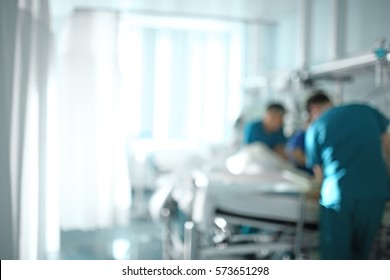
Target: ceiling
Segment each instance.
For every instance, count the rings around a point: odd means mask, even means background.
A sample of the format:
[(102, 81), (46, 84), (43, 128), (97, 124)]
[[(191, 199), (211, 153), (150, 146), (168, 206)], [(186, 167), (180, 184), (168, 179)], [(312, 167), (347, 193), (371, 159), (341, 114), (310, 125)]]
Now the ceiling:
[(124, 12), (129, 11), (138, 12), (166, 13), (173, 14), (202, 16), (213, 17), (219, 17), (232, 18), (244, 20), (259, 20), (272, 23), (277, 22), (280, 18), (293, 13), (296, 13), (299, 0), (69, 0), (65, 1), (61, 0), (50, 0), (52, 17), (54, 21), (58, 21), (67, 17), (73, 9), (80, 7), (88, 8), (107, 9)]

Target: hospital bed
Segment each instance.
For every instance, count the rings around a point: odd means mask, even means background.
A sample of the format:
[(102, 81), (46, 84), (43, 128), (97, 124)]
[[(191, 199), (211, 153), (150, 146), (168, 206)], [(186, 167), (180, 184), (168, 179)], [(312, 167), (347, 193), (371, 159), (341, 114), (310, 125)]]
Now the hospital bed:
[(147, 196), (144, 194), (155, 190), (156, 182), (159, 178), (164, 177), (167, 173), (171, 177), (177, 178), (178, 174), (187, 173), (194, 168), (204, 165), (209, 159), (215, 148), (207, 146), (201, 146), (186, 142), (170, 140), (165, 141), (150, 140), (143, 140), (129, 141), (128, 146), (128, 155), (129, 175), (131, 179), (132, 190), (133, 192), (132, 215), (136, 217), (147, 217), (147, 206), (145, 203)]
[[(224, 256), (245, 255), (256, 254), (261, 251), (265, 255), (302, 257), (303, 249), (316, 249), (316, 240), (318, 209), (317, 201), (306, 199), (306, 193), (313, 187), (313, 182), (308, 178), (303, 177), (298, 180), (294, 181), (294, 176), (299, 176), (288, 171), (273, 170), (269, 169), (254, 175), (236, 175), (226, 171), (214, 172), (207, 174), (197, 175), (204, 178), (194, 180), (196, 193), (193, 205), (192, 219), (188, 224), (184, 242), (185, 246), (184, 253), (184, 258), (190, 259), (195, 258), (219, 258)], [(207, 234), (207, 230), (213, 222), (218, 225), (223, 236), (215, 246), (203, 246), (199, 241), (200, 235)], [(258, 229), (255, 234), (244, 234), (227, 228), (237, 225)]]
[[(245, 258), (253, 254), (262, 255), (266, 257), (270, 255), (282, 257), (284, 253), (298, 258), (306, 248), (316, 248), (317, 206), (317, 201), (306, 200), (306, 193), (313, 188), (313, 181), (306, 175), (285, 162), (264, 147), (257, 145), (224, 160), (224, 164), (209, 165), (205, 168), (191, 172), (190, 179), (186, 181), (184, 191), (180, 188), (180, 184), (175, 186), (175, 180), (166, 180), (160, 190), (160, 206), (157, 199), (152, 199), (151, 203), (159, 212), (154, 211), (154, 216), (162, 215), (165, 224), (164, 245), (165, 258), (206, 259), (219, 258)], [(180, 208), (186, 217), (181, 225), (172, 223), (172, 219), (180, 214)], [(254, 234), (240, 234), (238, 229), (243, 226), (259, 230)], [(185, 203), (178, 207), (181, 202), (181, 197), (185, 198)], [(174, 196), (175, 190), (183, 195)], [(308, 231), (313, 238), (306, 238)], [(178, 228), (181, 233), (177, 233)]]

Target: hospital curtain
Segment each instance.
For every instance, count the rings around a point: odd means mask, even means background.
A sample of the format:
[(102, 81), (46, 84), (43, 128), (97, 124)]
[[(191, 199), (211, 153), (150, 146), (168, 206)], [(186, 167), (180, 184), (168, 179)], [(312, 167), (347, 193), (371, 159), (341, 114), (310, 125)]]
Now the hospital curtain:
[(57, 75), (56, 100), (52, 100), (49, 104), (53, 110), (53, 124), (57, 123), (57, 144), (52, 147), (53, 153), (57, 159), (58, 166), (57, 173), (53, 178), (58, 180), (60, 195), (60, 222), (62, 230), (71, 230), (76, 229), (89, 230), (127, 224), (129, 220), (130, 200), (130, 185), (127, 166), (125, 146), (128, 105), (121, 91), (121, 82), (118, 65), (117, 44), (118, 16), (114, 12), (77, 10), (70, 16), (58, 40), (56, 59), (57, 65)]
[[(12, 0), (0, 1), (0, 179), (0, 246), (0, 259), (17, 259), (18, 255), (16, 245), (17, 236), (16, 231), (16, 222), (14, 218), (14, 212), (11, 201), (12, 194), (10, 167), (10, 140), (11, 120), (12, 86), (14, 62), (15, 36), (17, 12), (17, 2)], [(4, 28), (6, 26), (9, 28)]]
[(50, 154), (58, 160), (58, 181), (60, 192), (60, 219), (62, 229), (91, 229), (124, 224), (128, 221), (131, 193), (131, 188), (127, 163), (129, 140), (150, 139), (163, 142), (173, 140), (201, 143), (220, 143), (224, 141), (240, 108), (238, 104), (242, 74), (241, 60), (241, 49), (242, 39), (240, 29), (221, 22), (205, 25), (200, 29), (182, 22), (167, 26), (167, 22), (172, 23), (172, 19), (162, 22), (147, 22), (143, 19), (127, 25), (129, 16), (107, 11), (77, 10), (68, 20), (58, 40), (56, 59), (57, 68), (57, 99), (49, 103), (53, 111), (52, 123), (58, 123), (58, 138)]
[(2, 203), (2, 215), (9, 215), (10, 223), (2, 224), (12, 233), (11, 240), (6, 235), (1, 237), (2, 242), (8, 239), (7, 246), (12, 247), (12, 253), (8, 254), (9, 258), (30, 259), (37, 259), (48, 258), (50, 253), (55, 253), (58, 249), (58, 227), (46, 213), (53, 213), (48, 200), (49, 187), (46, 183), (45, 171), (46, 163), (45, 143), (46, 135), (45, 119), (47, 88), (47, 75), (48, 71), (51, 36), (49, 26), (49, 12), (48, 1), (42, 0), (32, 1), (11, 1), (17, 4), (12, 6), (9, 1), (2, 2), (1, 16), (2, 20), (1, 52), (5, 79), (2, 91), (2, 104), (6, 107), (2, 114), (7, 113), (1, 121), (5, 130), (1, 130), (2, 143), (8, 151), (4, 154), (2, 166), (2, 199), (7, 200)]

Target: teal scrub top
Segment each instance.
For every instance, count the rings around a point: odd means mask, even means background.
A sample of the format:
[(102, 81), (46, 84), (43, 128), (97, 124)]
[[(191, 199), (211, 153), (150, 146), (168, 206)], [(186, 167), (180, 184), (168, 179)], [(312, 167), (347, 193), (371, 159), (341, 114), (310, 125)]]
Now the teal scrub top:
[(386, 130), (389, 122), (383, 115), (373, 108), (366, 105), (354, 104), (332, 108), (323, 113), (307, 130), (305, 140), (305, 149), (308, 167), (321, 166), (323, 171), (323, 180), (320, 198), (320, 204), (328, 208), (339, 209), (343, 200), (349, 201), (363, 199), (387, 199), (390, 195), (390, 184), (386, 166), (382, 153), (381, 136)]
[(260, 142), (266, 145), (270, 148), (273, 149), (278, 145), (284, 145), (286, 142), (286, 138), (283, 133), (283, 128), (282, 128), (278, 131), (269, 133), (265, 131), (263, 124), (261, 121), (256, 122), (250, 123), (245, 126), (244, 133), (244, 144), (250, 144), (256, 142)]

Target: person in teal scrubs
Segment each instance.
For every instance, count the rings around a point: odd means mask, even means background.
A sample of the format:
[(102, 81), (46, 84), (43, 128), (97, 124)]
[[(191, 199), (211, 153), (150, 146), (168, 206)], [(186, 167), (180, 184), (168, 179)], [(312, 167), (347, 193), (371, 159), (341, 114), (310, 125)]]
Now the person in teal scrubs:
[(389, 122), (382, 114), (372, 107), (361, 104), (353, 104), (334, 107), (324, 91), (318, 90), (307, 101), (307, 110), (314, 121), (307, 130), (305, 138), (305, 146), (306, 158), (308, 167), (313, 167), (317, 177), (322, 177), (322, 184), (320, 192), (320, 254), (323, 259), (367, 259), (374, 240), (380, 226), (386, 202), (390, 195), (390, 185), (387, 160), (390, 156), (390, 138), (388, 133), (386, 132)]
[(283, 120), (285, 113), (285, 108), (281, 104), (277, 103), (273, 103), (268, 106), (264, 119), (260, 121), (250, 123), (245, 126), (244, 133), (244, 144), (249, 144), (257, 142), (260, 142), (264, 144), (284, 158), (286, 157), (284, 151), (284, 146), (286, 142), (286, 138), (283, 132)]
[[(285, 113), (285, 109), (282, 104), (276, 103), (272, 103), (267, 106), (267, 109), (263, 120), (258, 121), (249, 123), (245, 125), (244, 130), (243, 144), (247, 145), (258, 142), (264, 144), (275, 152), (281, 157), (286, 159), (286, 154), (284, 150), (284, 146), (287, 140), (283, 132), (283, 121)], [(260, 231), (258, 229), (250, 226), (245, 225), (240, 227), (240, 234), (246, 234), (257, 233)]]

